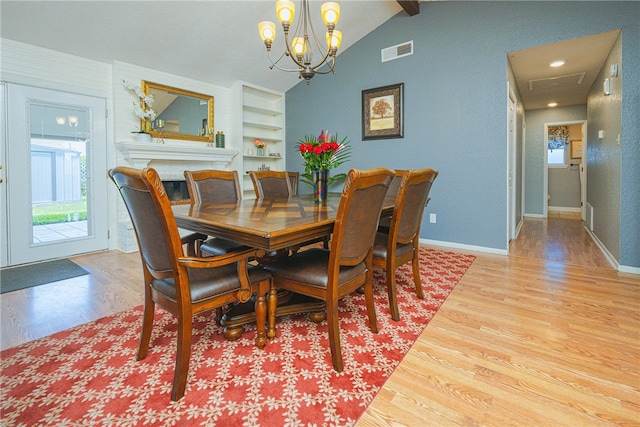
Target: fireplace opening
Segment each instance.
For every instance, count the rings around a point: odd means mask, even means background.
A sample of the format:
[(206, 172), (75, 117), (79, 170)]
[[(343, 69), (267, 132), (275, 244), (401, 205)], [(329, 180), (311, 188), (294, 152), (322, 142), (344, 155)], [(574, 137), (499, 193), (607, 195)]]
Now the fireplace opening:
[(172, 205), (179, 204), (188, 204), (190, 201), (190, 197), (187, 186), (186, 181), (183, 180), (179, 181), (162, 181), (169, 199)]

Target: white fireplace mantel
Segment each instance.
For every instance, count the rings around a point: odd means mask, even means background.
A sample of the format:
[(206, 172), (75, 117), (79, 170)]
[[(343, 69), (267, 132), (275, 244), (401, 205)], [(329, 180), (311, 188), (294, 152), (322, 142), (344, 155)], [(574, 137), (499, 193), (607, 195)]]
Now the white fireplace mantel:
[(116, 147), (122, 154), (124, 158), (132, 167), (140, 169), (147, 167), (154, 167), (162, 179), (183, 179), (183, 171), (187, 169), (227, 169), (233, 158), (238, 154), (238, 150), (211, 147), (204, 144), (176, 143), (142, 143), (134, 141), (121, 141), (116, 143)]

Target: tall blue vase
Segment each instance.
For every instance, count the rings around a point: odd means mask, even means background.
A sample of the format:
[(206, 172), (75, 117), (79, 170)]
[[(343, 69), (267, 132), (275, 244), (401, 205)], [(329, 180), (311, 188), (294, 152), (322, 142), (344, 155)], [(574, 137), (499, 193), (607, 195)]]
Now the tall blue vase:
[(313, 170), (312, 173), (313, 184), (314, 198), (315, 203), (325, 203), (327, 198), (329, 170)]

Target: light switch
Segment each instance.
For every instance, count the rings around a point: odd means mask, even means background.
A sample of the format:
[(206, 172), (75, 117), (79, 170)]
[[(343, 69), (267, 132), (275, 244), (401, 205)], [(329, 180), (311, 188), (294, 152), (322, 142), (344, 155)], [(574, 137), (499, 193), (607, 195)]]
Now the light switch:
[(599, 139), (603, 139), (604, 137), (604, 130), (599, 130), (598, 133), (598, 137)]

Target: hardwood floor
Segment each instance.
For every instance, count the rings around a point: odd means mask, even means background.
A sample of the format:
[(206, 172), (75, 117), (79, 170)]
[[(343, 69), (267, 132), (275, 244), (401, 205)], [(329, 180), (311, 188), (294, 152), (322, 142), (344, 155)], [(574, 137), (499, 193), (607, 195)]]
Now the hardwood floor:
[(584, 227), (584, 222), (580, 220), (579, 214), (571, 213), (555, 212), (555, 216), (550, 216), (549, 219), (533, 218), (525, 218), (522, 228), (517, 238), (511, 242), (509, 249), (510, 256), (517, 256), (540, 259), (574, 265), (608, 268), (612, 267)]
[[(574, 233), (563, 233), (561, 238), (547, 236), (556, 219), (550, 219), (545, 226), (528, 220), (510, 250), (518, 255), (502, 256), (476, 253), (477, 258), (410, 351), (358, 422), (357, 426), (464, 426), (547, 425), (551, 426), (640, 425), (640, 276), (620, 273), (601, 261), (592, 246), (574, 245), (582, 239)], [(90, 271), (91, 275), (1, 295), (1, 345), (3, 349), (141, 304), (139, 255), (110, 252), (76, 257), (72, 260)], [(544, 249), (545, 245), (569, 247), (566, 251)]]

